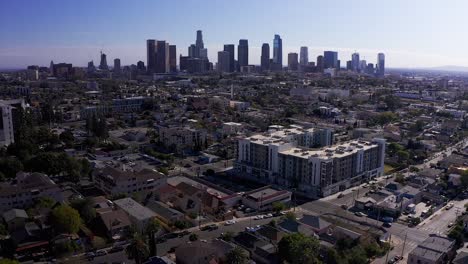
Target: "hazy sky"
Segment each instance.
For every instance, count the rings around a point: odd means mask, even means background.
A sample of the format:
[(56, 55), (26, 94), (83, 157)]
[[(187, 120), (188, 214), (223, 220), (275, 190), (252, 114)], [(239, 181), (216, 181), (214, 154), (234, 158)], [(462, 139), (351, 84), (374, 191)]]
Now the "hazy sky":
[(211, 61), (216, 62), (217, 53), (226, 44), (238, 44), (238, 39), (245, 38), (249, 40), (249, 63), (258, 65), (260, 57), (260, 46), (265, 42), (272, 44), (274, 34), (280, 34), (283, 40), (283, 62), (287, 61), (287, 52), (299, 52), (299, 46), (309, 46), (309, 58), (312, 62), (325, 50), (337, 50), (342, 64), (349, 59), (352, 52), (357, 51), (369, 62), (375, 62), (377, 52), (385, 52), (388, 67), (426, 67), (448, 65), (468, 66), (468, 1), (463, 0), (252, 0), (59, 0), (0, 0), (0, 68), (22, 67), (33, 64), (48, 65), (51, 59), (55, 62), (69, 62), (83, 67), (90, 59), (98, 63), (101, 48), (107, 55), (109, 64), (117, 57), (121, 59), (123, 65), (135, 64), (139, 60), (146, 62), (145, 40), (150, 38), (164, 40), (177, 45), (178, 53), (187, 54), (187, 46), (195, 42), (196, 30), (203, 29), (204, 41)]

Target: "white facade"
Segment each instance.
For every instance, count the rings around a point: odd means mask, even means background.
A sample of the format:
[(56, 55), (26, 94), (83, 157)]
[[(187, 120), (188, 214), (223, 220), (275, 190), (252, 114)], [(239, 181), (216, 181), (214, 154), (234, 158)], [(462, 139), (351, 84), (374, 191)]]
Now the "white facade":
[(14, 139), (13, 118), (12, 111), (13, 107), (9, 105), (2, 104), (0, 100), (0, 147), (5, 146), (7, 146), (13, 143), (14, 143)]

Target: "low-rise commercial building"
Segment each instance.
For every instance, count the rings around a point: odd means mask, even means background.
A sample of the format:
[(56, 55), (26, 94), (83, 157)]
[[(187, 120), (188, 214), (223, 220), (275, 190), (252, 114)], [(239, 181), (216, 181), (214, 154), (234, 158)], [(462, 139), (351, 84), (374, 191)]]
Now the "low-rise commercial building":
[(156, 217), (156, 213), (144, 206), (138, 203), (134, 200), (130, 198), (122, 198), (124, 199), (115, 200), (114, 203), (116, 207), (124, 211), (128, 215), (131, 222), (136, 228), (140, 232), (144, 230), (153, 218)]
[(291, 192), (284, 190), (280, 190), (274, 189), (268, 186), (262, 188), (245, 193), (242, 198), (242, 201), (245, 206), (252, 208), (259, 211), (269, 210), (272, 209), (272, 204), (276, 202), (287, 204), (291, 201)]
[(408, 258), (408, 264), (420, 264), (422, 263), (427, 264), (439, 264), (446, 263), (451, 260), (455, 253), (455, 247), (456, 241), (452, 239), (435, 235), (430, 235), (430, 237), (425, 240), (409, 253)]

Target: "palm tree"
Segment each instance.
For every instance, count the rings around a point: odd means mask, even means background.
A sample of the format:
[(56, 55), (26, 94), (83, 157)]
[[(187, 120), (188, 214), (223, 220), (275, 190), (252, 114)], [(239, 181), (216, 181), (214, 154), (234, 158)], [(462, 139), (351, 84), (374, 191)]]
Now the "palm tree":
[(226, 260), (228, 264), (246, 264), (249, 258), (247, 254), (243, 249), (239, 247), (236, 247), (234, 248), (226, 254)]
[(141, 264), (145, 260), (146, 260), (149, 255), (149, 249), (143, 238), (136, 232), (135, 232), (133, 236), (133, 238), (131, 242), (127, 247), (126, 249), (126, 253), (129, 259), (134, 259), (136, 264)]

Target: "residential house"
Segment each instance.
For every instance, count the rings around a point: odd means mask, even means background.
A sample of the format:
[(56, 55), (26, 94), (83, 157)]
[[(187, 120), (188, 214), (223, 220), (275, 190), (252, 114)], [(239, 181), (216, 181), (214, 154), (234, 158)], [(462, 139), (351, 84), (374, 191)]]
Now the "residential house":
[(124, 199), (115, 200), (114, 203), (116, 207), (122, 210), (127, 214), (129, 218), (131, 223), (135, 226), (138, 231), (143, 231), (154, 217), (156, 217), (156, 213), (144, 206), (138, 203), (134, 200), (130, 198), (122, 198)]

